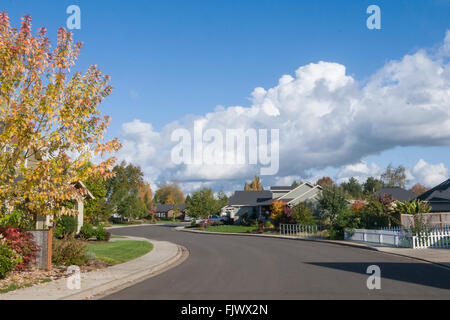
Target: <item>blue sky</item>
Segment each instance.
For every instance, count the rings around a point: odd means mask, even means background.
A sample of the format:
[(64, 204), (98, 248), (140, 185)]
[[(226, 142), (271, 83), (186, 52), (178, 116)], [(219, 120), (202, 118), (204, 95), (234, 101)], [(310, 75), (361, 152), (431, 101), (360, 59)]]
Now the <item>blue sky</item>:
[[(152, 124), (152, 130), (159, 132), (169, 123), (182, 119), (188, 114), (201, 116), (213, 111), (217, 105), (248, 107), (252, 105), (251, 94), (256, 87), (271, 88), (277, 85), (280, 77), (286, 74), (293, 75), (299, 67), (322, 61), (333, 62), (346, 66), (346, 73), (362, 86), (389, 61), (397, 60), (420, 49), (434, 50), (441, 44), (450, 25), (450, 0), (380, 1), (289, 1), (285, 0), (215, 1), (39, 1), (3, 0), (1, 7), (9, 13), (12, 23), (18, 27), (21, 14), (31, 14), (34, 28), (45, 26), (54, 40), (58, 26), (65, 26), (67, 17), (66, 8), (73, 3), (81, 7), (82, 29), (74, 31), (75, 39), (85, 43), (77, 68), (84, 71), (90, 64), (97, 64), (104, 73), (111, 75), (114, 92), (101, 106), (102, 111), (112, 116), (112, 123), (108, 135), (121, 137), (123, 133), (122, 125), (137, 120)], [(420, 146), (398, 146), (363, 156), (362, 160), (383, 167), (390, 163), (402, 164), (411, 169), (421, 158), (430, 164), (443, 163), (446, 168), (450, 168), (450, 154), (447, 142), (427, 148), (426, 140), (421, 139)], [(381, 7), (382, 30), (369, 30), (366, 26), (366, 8), (373, 3)], [(341, 168), (341, 161), (336, 168), (310, 168), (309, 173), (337, 175)], [(158, 178), (153, 169), (149, 169), (149, 180), (157, 184)]]

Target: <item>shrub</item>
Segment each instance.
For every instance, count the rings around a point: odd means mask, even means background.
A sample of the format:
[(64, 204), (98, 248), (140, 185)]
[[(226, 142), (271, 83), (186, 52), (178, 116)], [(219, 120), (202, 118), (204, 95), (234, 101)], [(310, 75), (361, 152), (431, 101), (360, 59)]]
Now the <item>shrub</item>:
[(22, 257), (17, 252), (10, 248), (9, 247), (9, 242), (2, 237), (4, 236), (0, 236), (0, 279), (2, 279), (11, 271), (18, 265), (22, 263)]
[(34, 227), (34, 223), (32, 219), (29, 218), (31, 217), (23, 212), (23, 211), (15, 209), (9, 214), (5, 214), (4, 216), (0, 217), (0, 227), (10, 227), (22, 229), (31, 229)]
[(61, 240), (54, 240), (52, 260), (55, 265), (63, 266), (67, 266), (76, 265), (81, 266), (85, 264), (87, 260), (87, 253), (86, 244), (82, 241), (75, 239), (72, 237), (67, 237)]
[(273, 229), (274, 227), (273, 223), (269, 221), (266, 221), (264, 225), (265, 228), (268, 229)]
[(89, 223), (85, 222), (81, 228), (80, 231), (79, 235), (81, 239), (86, 240), (90, 239), (91, 238), (96, 237), (96, 230), (95, 230), (93, 225)]
[(331, 239), (344, 239), (344, 233), (345, 229), (355, 229), (359, 227), (361, 223), (360, 221), (360, 217), (358, 213), (350, 210), (343, 210), (337, 215), (333, 221), (329, 230), (329, 234)]
[(291, 213), (292, 217), (295, 219), (295, 223), (305, 225), (315, 225), (316, 223), (316, 219), (314, 218), (313, 211), (312, 207), (306, 203), (302, 202), (292, 208)]
[(22, 271), (27, 269), (31, 264), (35, 262), (37, 255), (39, 251), (39, 247), (34, 241), (33, 237), (31, 233), (26, 231), (21, 231), (16, 228), (0, 228), (0, 235), (2, 235), (7, 242), (9, 248), (13, 250), (17, 253), (22, 257), (21, 263), (14, 267), (16, 268), (14, 269)]
[(55, 229), (54, 230), (54, 234), (56, 238), (61, 239), (73, 234), (77, 231), (77, 221), (74, 217), (67, 215), (63, 216), (62, 216), (57, 220)]
[(97, 240), (102, 241), (109, 241), (110, 239), (111, 234), (102, 226), (98, 226), (95, 231), (95, 236)]

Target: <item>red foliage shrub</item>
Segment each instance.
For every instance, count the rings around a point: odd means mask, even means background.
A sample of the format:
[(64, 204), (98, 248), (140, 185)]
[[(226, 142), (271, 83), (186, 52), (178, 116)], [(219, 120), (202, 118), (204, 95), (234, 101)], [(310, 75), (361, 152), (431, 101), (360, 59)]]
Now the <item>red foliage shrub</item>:
[(21, 231), (16, 228), (10, 228), (0, 228), (0, 232), (8, 242), (8, 247), (15, 251), (23, 257), (23, 262), (15, 267), (15, 270), (23, 271), (30, 267), (30, 265), (36, 261), (37, 255), (39, 251), (39, 246), (34, 242), (33, 237), (31, 233), (26, 231)]
[(354, 211), (358, 211), (362, 210), (365, 207), (366, 203), (365, 201), (357, 201), (353, 202), (352, 206), (352, 210)]

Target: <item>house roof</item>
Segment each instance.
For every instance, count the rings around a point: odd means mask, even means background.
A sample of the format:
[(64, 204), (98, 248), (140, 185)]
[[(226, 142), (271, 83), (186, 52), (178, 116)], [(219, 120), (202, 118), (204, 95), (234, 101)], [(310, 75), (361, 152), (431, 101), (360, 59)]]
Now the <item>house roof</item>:
[[(293, 196), (298, 188), (299, 189), (305, 186), (307, 186), (313, 189), (317, 188), (322, 189), (322, 187), (318, 185), (314, 186), (314, 185), (308, 182), (304, 182), (295, 187), (293, 187), (290, 191), (278, 198), (278, 200), (287, 199), (290, 197), (291, 200), (295, 198), (296, 197), (292, 198), (292, 194)], [(308, 189), (307, 193), (309, 191)]]
[(417, 199), (424, 201), (433, 202), (450, 202), (450, 178), (442, 183), (428, 191), (417, 197)]
[(296, 188), (293, 186), (271, 186), (270, 189), (272, 191), (290, 191)]
[[(158, 204), (156, 210), (156, 212), (167, 212), (173, 209), (175, 205), (173, 204)], [(184, 204), (181, 204), (177, 205), (179, 210), (182, 211), (183, 211), (186, 209), (186, 205)]]
[(403, 202), (404, 201), (409, 201), (415, 198), (416, 196), (415, 194), (410, 191), (404, 189), (400, 187), (383, 187), (376, 193), (379, 195), (386, 194), (392, 196), (395, 200)]
[(90, 198), (91, 199), (95, 199), (95, 198), (86, 186), (82, 181), (78, 181), (75, 183), (74, 184), (76, 188), (81, 188), (85, 190), (86, 192), (86, 196)]
[(252, 206), (261, 205), (261, 203), (272, 199), (272, 192), (270, 191), (236, 191), (232, 197), (230, 197), (228, 205), (245, 206)]

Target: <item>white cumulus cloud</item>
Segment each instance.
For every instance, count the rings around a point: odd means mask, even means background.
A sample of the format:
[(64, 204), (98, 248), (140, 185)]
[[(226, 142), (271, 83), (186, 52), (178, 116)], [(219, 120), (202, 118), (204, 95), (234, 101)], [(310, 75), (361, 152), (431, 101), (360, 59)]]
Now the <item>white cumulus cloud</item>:
[(428, 187), (433, 187), (441, 183), (449, 178), (450, 171), (447, 169), (443, 163), (433, 164), (428, 164), (425, 160), (421, 159), (417, 163), (412, 169), (411, 172), (414, 177), (415, 181), (419, 182)]
[[(363, 157), (399, 146), (450, 146), (450, 64), (447, 59), (450, 55), (450, 32), (448, 32), (436, 55), (422, 50), (396, 61), (389, 62), (379, 70), (365, 83), (360, 83), (346, 73), (345, 65), (322, 61), (299, 67), (294, 75), (283, 75), (276, 86), (268, 89), (256, 88), (252, 94), (252, 104), (248, 107), (240, 106), (220, 107), (202, 116), (189, 116), (168, 124), (159, 132), (154, 131), (152, 125), (139, 120), (123, 124), (122, 132), (124, 148), (118, 157), (140, 165), (149, 180), (155, 183), (174, 180), (197, 187), (203, 184), (214, 186), (213, 182), (233, 186), (239, 181), (249, 180), (258, 170), (258, 165), (195, 165), (185, 164), (175, 165), (171, 160), (170, 151), (177, 144), (171, 141), (171, 134), (175, 129), (184, 128), (193, 133), (194, 121), (200, 121), (205, 129), (216, 129), (225, 134), (225, 129), (279, 129), (280, 141), (279, 171), (276, 175), (263, 177), (266, 185), (278, 182), (284, 182), (283, 177), (304, 176), (311, 170), (321, 170), (328, 167), (343, 168), (338, 179), (344, 179), (354, 175), (360, 179), (379, 173), (379, 168), (373, 164), (359, 163)], [(432, 176), (419, 176), (425, 169), (419, 166), (414, 174), (427, 183), (433, 183), (447, 173), (440, 168), (434, 168)]]

